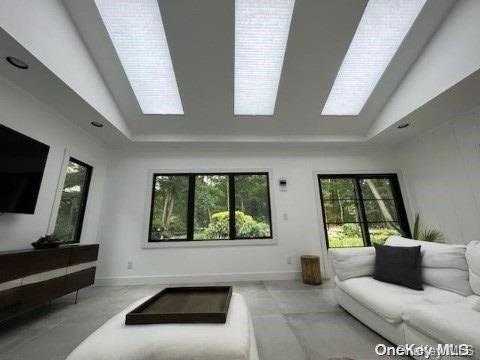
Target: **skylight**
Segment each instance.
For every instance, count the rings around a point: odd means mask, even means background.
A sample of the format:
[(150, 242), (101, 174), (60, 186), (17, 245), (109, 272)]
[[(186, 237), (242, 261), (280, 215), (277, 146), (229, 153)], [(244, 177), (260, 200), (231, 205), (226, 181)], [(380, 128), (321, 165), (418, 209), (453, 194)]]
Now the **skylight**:
[(144, 114), (184, 114), (183, 109), (161, 16), (157, 0), (94, 0), (102, 18), (141, 109)]
[(361, 111), (405, 37), (427, 0), (369, 0), (359, 25), (338, 73), (321, 115), (358, 115)]
[(235, 0), (235, 64), (234, 115), (273, 115), (284, 58), (295, 0)]

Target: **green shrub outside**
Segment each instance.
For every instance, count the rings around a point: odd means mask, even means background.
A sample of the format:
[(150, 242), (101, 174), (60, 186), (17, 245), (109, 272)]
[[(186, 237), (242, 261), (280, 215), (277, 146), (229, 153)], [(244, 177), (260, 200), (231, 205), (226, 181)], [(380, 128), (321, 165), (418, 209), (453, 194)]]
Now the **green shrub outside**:
[[(270, 227), (265, 222), (258, 222), (251, 216), (240, 211), (235, 211), (236, 223), (235, 221), (236, 235), (239, 238), (253, 238), (257, 237), (260, 238), (270, 236)], [(229, 211), (224, 211), (212, 214), (211, 220), (207, 228), (206, 228), (201, 232), (196, 234), (195, 239), (197, 240), (212, 239), (229, 239)]]
[[(329, 227), (329, 247), (347, 247), (364, 246), (363, 239), (360, 227), (358, 224), (346, 224)], [(400, 235), (395, 229), (387, 228), (381, 228), (379, 229), (370, 229), (370, 238), (372, 243), (380, 244), (384, 244), (387, 238), (393, 235)]]

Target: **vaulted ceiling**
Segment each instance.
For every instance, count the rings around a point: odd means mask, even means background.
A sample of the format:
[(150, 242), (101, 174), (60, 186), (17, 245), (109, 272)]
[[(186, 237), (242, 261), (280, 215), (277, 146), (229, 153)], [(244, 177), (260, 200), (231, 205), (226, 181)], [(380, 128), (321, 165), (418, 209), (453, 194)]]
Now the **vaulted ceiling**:
[(190, 138), (199, 140), (220, 139), (280, 139), (284, 137), (307, 137), (313, 139), (343, 139), (363, 137), (371, 123), (387, 101), (404, 75), (430, 38), (445, 14), (445, 2), (430, 2), (414, 25), (381, 81), (359, 116), (321, 116), (322, 109), (364, 11), (367, 1), (333, 0), (329, 1), (307, 0), (298, 0), (295, 5), (275, 109), (274, 116), (234, 116), (234, 74), (235, 2), (222, 0), (160, 0), (159, 3), (185, 115), (143, 115), (93, 0), (65, 0), (68, 9), (127, 121), (135, 138), (153, 140)]
[(234, 116), (235, 0), (158, 0), (184, 112), (184, 115), (165, 115), (143, 114), (97, 8), (94, 0), (63, 0), (64, 5), (126, 122), (129, 140), (142, 142), (209, 141), (259, 141), (268, 142), (297, 141), (301, 142), (344, 141), (364, 141), (368, 136), (375, 121), (452, 8), (453, 0), (429, 0), (424, 7), (360, 113), (354, 116), (322, 116), (322, 110), (367, 4), (368, 0), (297, 0), (295, 4), (273, 116)]

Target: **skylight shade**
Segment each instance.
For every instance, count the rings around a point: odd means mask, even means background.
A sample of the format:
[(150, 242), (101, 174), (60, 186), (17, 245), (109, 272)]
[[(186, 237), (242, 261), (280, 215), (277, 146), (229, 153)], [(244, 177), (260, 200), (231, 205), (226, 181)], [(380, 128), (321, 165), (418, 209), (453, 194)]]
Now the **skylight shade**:
[(179, 93), (169, 49), (157, 0), (95, 0), (98, 9), (142, 111), (145, 114), (184, 114)]
[(361, 111), (377, 84), (388, 65), (398, 49), (422, 8), (427, 0), (369, 0), (359, 25), (338, 73), (321, 115), (358, 115)]
[(234, 115), (273, 115), (284, 58), (295, 0), (235, 0), (235, 60)]

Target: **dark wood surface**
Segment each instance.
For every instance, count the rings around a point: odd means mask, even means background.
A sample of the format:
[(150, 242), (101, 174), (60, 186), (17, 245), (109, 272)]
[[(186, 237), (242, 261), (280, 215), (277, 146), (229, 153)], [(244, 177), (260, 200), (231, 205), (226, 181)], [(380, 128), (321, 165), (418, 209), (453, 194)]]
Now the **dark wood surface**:
[(29, 254), (28, 258), (27, 271), (26, 276), (31, 275), (56, 269), (67, 267), (69, 263), (71, 252), (71, 248), (64, 248), (60, 247), (55, 249), (35, 250)]
[(15, 315), (19, 311), (21, 303), (20, 300), (20, 288), (13, 288), (11, 289), (3, 290), (0, 294), (0, 321), (5, 318), (11, 317)]
[(0, 283), (16, 280), (20, 282), (18, 286), (0, 291), (0, 321), (10, 318), (23, 311), (42, 304), (54, 299), (88, 286), (94, 283), (96, 267), (92, 267), (68, 274), (61, 275), (52, 279), (37, 282), (29, 284), (19, 280), (27, 276), (75, 265), (95, 261), (98, 255), (99, 244), (89, 245), (68, 245), (53, 249), (36, 250), (32, 249), (25, 249), (14, 251), (0, 252)]
[(36, 250), (37, 249), (23, 249), (16, 251), (12, 251), (0, 252), (0, 283), (21, 278), (26, 276), (92, 261), (96, 261), (98, 256), (99, 244), (94, 244), (80, 245), (63, 245), (57, 248)]
[(11, 253), (0, 255), (0, 283), (22, 278), (22, 277), (26, 276), (27, 270), (28, 272), (29, 253), (21, 253), (17, 254)]
[(69, 293), (88, 286), (93, 285), (95, 279), (96, 267), (92, 267), (87, 269), (72, 273), (67, 276), (66, 289), (67, 293)]
[(98, 256), (99, 244), (92, 244), (90, 245), (85, 245), (77, 247), (72, 247), (71, 252), (70, 265), (74, 265), (89, 262), (96, 261)]
[(165, 323), (225, 323), (232, 293), (232, 287), (226, 286), (212, 287), (187, 287), (167, 288), (152, 297), (126, 315), (126, 325)]

